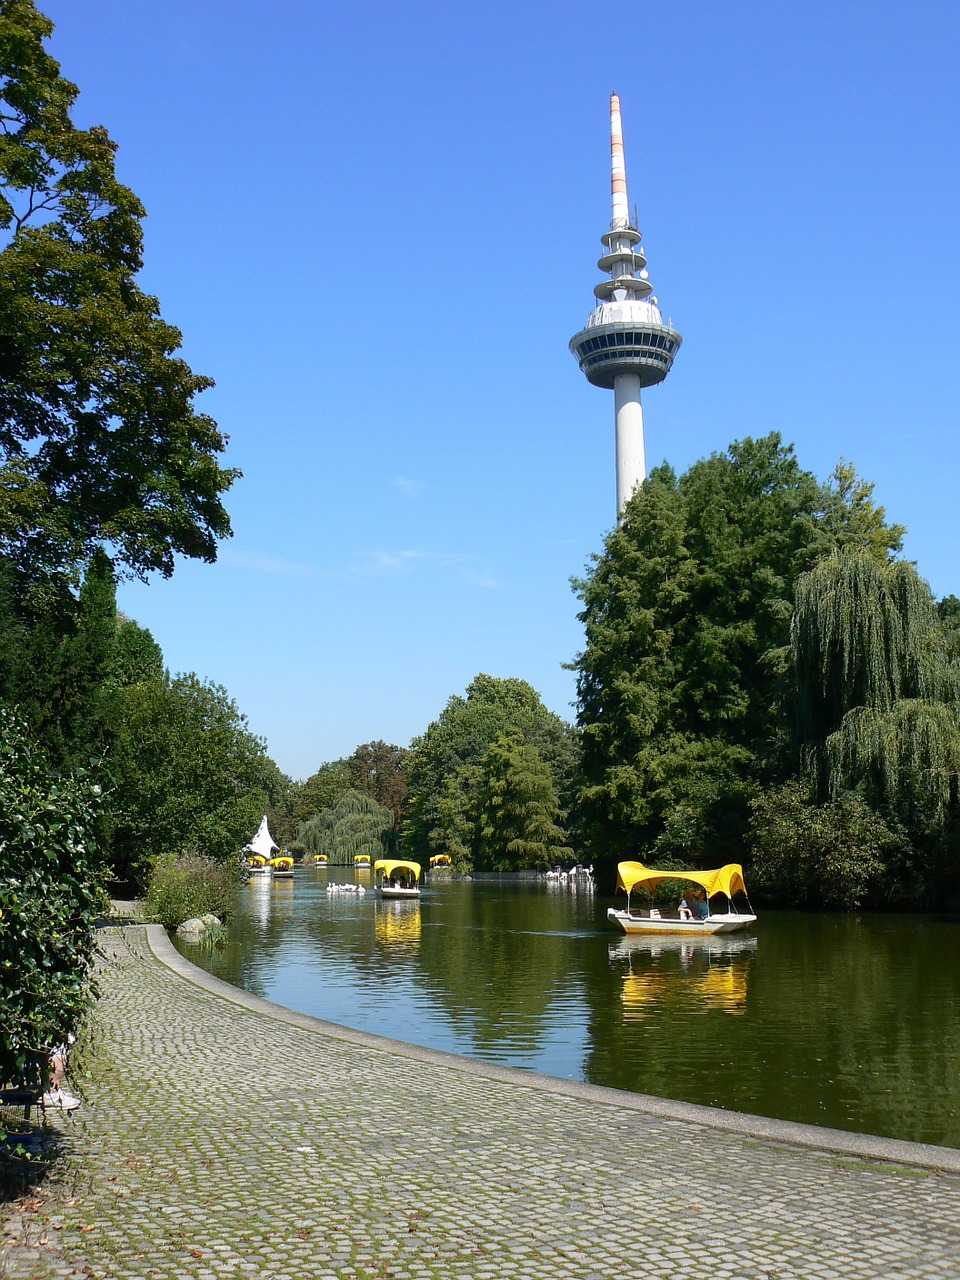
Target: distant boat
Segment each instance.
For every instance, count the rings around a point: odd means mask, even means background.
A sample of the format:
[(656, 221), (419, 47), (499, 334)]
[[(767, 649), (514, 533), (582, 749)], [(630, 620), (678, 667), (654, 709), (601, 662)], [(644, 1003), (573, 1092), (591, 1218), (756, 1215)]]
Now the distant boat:
[(270, 860), (283, 852), (273, 839), (269, 832), (267, 816), (264, 815), (256, 834), (248, 845), (241, 851), (246, 857), (247, 870), (253, 874), (267, 874), (271, 872)]
[(274, 878), (293, 878), (294, 874), (294, 859), (288, 855), (282, 854), (270, 859), (270, 868)]
[[(741, 865), (729, 864), (712, 871), (670, 871), (648, 868), (635, 861), (618, 863), (618, 889), (627, 892), (626, 910), (608, 909), (606, 918), (629, 934), (658, 934), (680, 935), (693, 938), (742, 930), (757, 921), (747, 898)], [(703, 899), (690, 901), (685, 894), (676, 914), (663, 915), (658, 907), (631, 908), (630, 893), (639, 886), (653, 892), (664, 880), (696, 885), (704, 891)], [(736, 909), (733, 898), (740, 893), (746, 901), (748, 911), (741, 912)], [(718, 897), (725, 900), (726, 911), (711, 910), (711, 901)]]

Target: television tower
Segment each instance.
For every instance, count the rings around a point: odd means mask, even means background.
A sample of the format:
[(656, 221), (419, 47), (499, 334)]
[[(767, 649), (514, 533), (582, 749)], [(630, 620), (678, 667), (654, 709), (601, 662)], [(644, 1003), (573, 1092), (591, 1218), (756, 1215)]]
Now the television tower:
[(642, 236), (629, 215), (619, 97), (615, 93), (610, 100), (611, 129), (612, 213), (610, 231), (600, 237), (605, 250), (597, 267), (610, 275), (593, 289), (600, 305), (590, 314), (586, 326), (570, 340), (569, 346), (592, 385), (614, 390), (616, 427), (617, 520), (634, 490), (646, 477), (641, 389), (663, 382), (682, 342), (681, 335), (663, 320), (646, 271), (646, 258), (640, 246)]

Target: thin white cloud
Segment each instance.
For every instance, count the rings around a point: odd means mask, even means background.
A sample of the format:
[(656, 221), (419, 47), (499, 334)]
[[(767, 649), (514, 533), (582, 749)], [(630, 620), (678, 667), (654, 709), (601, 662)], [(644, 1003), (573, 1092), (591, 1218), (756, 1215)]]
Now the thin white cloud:
[(456, 578), (470, 585), (489, 590), (502, 588), (502, 584), (487, 571), (477, 566), (476, 557), (411, 549), (396, 551), (381, 550), (368, 553), (365, 557), (351, 565), (351, 571), (363, 575), (396, 576), (410, 573), (421, 567), (451, 570)]
[(273, 576), (303, 578), (315, 576), (315, 570), (307, 566), (255, 553), (240, 551), (233, 548), (222, 548), (219, 553), (219, 559), (229, 565), (254, 572)]
[(397, 476), (392, 481), (392, 486), (406, 497), (413, 497), (420, 493), (425, 491), (428, 487), (426, 483), (404, 477)]

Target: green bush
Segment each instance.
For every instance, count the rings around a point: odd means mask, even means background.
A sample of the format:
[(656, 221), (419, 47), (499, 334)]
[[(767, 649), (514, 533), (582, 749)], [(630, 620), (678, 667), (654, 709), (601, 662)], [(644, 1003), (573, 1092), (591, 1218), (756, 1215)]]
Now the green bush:
[(751, 889), (784, 906), (852, 910), (868, 902), (887, 897), (885, 872), (903, 865), (905, 856), (904, 842), (858, 794), (848, 792), (830, 803), (815, 806), (805, 785), (794, 781), (759, 795), (751, 804), (752, 816), (750, 836), (753, 853)]
[(175, 929), (186, 919), (211, 913), (223, 919), (232, 913), (238, 888), (242, 880), (242, 871), (238, 863), (223, 863), (194, 852), (185, 852), (158, 861), (151, 874), (146, 898), (149, 915), (169, 929)]
[(28, 743), (25, 725), (16, 713), (0, 705), (0, 1081), (42, 1083), (49, 1050), (77, 1031), (86, 1011), (92, 990), (89, 975), (94, 948), (96, 919), (108, 906), (99, 878), (101, 856), (93, 836), (101, 789), (82, 774), (57, 779), (43, 755)]

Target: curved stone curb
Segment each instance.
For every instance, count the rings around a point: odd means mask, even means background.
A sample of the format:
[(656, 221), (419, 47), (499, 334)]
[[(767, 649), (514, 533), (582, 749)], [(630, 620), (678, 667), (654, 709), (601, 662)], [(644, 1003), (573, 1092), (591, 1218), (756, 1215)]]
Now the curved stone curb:
[(189, 982), (235, 1004), (279, 1021), (375, 1051), (456, 1069), (461, 1072), (586, 1102), (693, 1124), (753, 1138), (860, 1159), (960, 1175), (960, 1150), (786, 1121), (671, 1100), (564, 1079), (485, 1062), (352, 1029), (297, 1012), (244, 991), (212, 975), (183, 957), (174, 947), (162, 925), (150, 924), (144, 926), (152, 953), (162, 963)]

